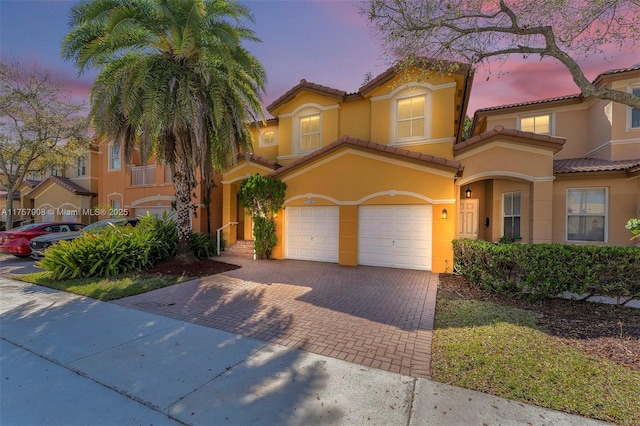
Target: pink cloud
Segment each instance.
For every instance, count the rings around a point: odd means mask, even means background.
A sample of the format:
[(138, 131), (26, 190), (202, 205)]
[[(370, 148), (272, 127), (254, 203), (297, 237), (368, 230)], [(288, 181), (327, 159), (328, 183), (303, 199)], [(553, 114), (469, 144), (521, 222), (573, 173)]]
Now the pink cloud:
[[(562, 64), (551, 58), (540, 59), (532, 57), (525, 61), (513, 55), (503, 65), (499, 71), (488, 73), (486, 68), (479, 68), (475, 75), (468, 113), (471, 117), (477, 109), (488, 107), (550, 98), (580, 93), (569, 72)], [(605, 54), (596, 54), (584, 60), (580, 64), (587, 78), (592, 81), (601, 73), (613, 69), (625, 68), (637, 64), (639, 59), (638, 52), (631, 49), (620, 51), (608, 49)]]

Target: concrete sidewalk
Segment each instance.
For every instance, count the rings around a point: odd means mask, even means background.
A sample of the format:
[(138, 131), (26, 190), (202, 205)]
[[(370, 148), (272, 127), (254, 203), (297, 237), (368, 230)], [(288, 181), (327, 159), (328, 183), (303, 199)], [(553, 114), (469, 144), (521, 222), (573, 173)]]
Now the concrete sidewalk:
[(0, 425), (175, 425), (321, 424), (446, 425), (596, 425), (601, 423), (430, 381), (372, 368), (253, 339), (218, 330), (19, 282), (0, 277)]

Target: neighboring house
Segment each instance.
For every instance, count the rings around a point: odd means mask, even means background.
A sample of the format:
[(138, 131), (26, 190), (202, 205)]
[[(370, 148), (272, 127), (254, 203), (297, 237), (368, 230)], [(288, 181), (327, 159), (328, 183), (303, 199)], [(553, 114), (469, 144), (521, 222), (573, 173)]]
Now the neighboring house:
[[(640, 110), (605, 100), (574, 95), (482, 109), (475, 112), (471, 138), (454, 146), (454, 159), (464, 166), (464, 174), (457, 184), (460, 188), (461, 208), (457, 232), (459, 237), (476, 238), (495, 241), (504, 236), (514, 237), (528, 243), (562, 243), (631, 246), (630, 233), (624, 226), (630, 218), (640, 217)], [(595, 79), (594, 84), (640, 95), (640, 66), (604, 72)]]
[[(14, 213), (14, 221), (19, 223), (57, 221), (74, 221), (88, 224), (98, 219), (91, 214), (91, 209), (96, 206), (98, 185), (97, 149), (90, 148), (72, 164), (64, 170), (55, 169), (38, 176), (34, 175), (25, 180), (15, 195), (13, 206)], [(4, 193), (0, 192), (0, 210), (6, 209), (6, 190)], [(3, 216), (2, 221), (6, 220)]]
[(223, 224), (240, 223), (225, 229), (225, 240), (230, 243), (251, 238), (251, 223), (238, 203), (237, 192), (244, 178), (257, 173), (280, 179), (287, 184), (284, 209), (277, 217), (278, 244), (272, 252), (272, 257), (334, 262), (344, 265), (374, 265), (451, 272), (453, 264), (451, 241), (455, 238), (457, 209), (461, 164), (453, 159), (453, 148), (461, 133), (472, 77), (470, 67), (461, 67), (459, 71), (444, 75), (416, 73), (408, 77), (391, 68), (364, 85), (355, 93), (349, 93), (303, 80), (266, 108), (275, 117), (254, 132), (254, 152), (224, 172), (222, 181), (223, 197)]
[[(30, 179), (26, 179), (22, 184), (19, 189), (15, 192), (12, 206), (14, 211), (18, 213), (22, 211), (23, 206), (31, 206), (29, 199), (25, 196), (40, 182)], [(6, 222), (7, 210), (7, 199), (8, 195), (6, 190), (0, 190), (0, 229), (4, 230)], [(17, 224), (20, 224), (23, 219), (23, 214), (14, 214), (14, 220), (18, 220)], [(5, 178), (1, 174), (0, 178)], [(30, 215), (27, 219), (31, 220)]]
[[(144, 165), (138, 152), (134, 152), (130, 164), (126, 164), (122, 145), (111, 141), (106, 141), (99, 145), (98, 160), (100, 166), (99, 193), (98, 206), (103, 207), (108, 206), (115, 211), (125, 212), (127, 217), (134, 217), (149, 214), (161, 215), (165, 212), (170, 215), (175, 215), (175, 193), (170, 168), (157, 162), (152, 158)], [(214, 235), (221, 222), (221, 196), (220, 177), (218, 176), (213, 180), (217, 185), (211, 192), (211, 200), (209, 212), (210, 229), (207, 224), (207, 211), (203, 187), (199, 183), (193, 192), (196, 194), (192, 219), (192, 229), (197, 232), (207, 232), (209, 228)], [(110, 215), (101, 215), (101, 219)]]

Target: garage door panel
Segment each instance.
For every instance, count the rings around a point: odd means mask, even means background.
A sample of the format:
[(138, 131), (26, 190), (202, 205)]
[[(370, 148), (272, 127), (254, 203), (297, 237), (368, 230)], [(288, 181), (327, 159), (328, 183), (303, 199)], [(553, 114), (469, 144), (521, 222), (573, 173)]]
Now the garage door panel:
[(359, 210), (359, 263), (364, 265), (383, 266), (427, 270), (431, 270), (432, 230), (432, 207), (427, 205), (417, 206), (361, 206)]
[(339, 208), (324, 206), (286, 207), (286, 224), (285, 228), (286, 238), (285, 257), (291, 259), (312, 260), (334, 262), (338, 262), (339, 220)]

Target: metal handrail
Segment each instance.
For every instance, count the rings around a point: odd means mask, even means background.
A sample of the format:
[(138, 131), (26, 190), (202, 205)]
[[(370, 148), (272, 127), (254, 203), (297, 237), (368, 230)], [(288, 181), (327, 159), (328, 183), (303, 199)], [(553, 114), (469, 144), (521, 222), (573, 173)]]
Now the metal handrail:
[(220, 240), (221, 242), (221, 231), (225, 228), (232, 225), (236, 225), (239, 223), (237, 222), (230, 222), (217, 229), (217, 255), (220, 256), (221, 245)]

